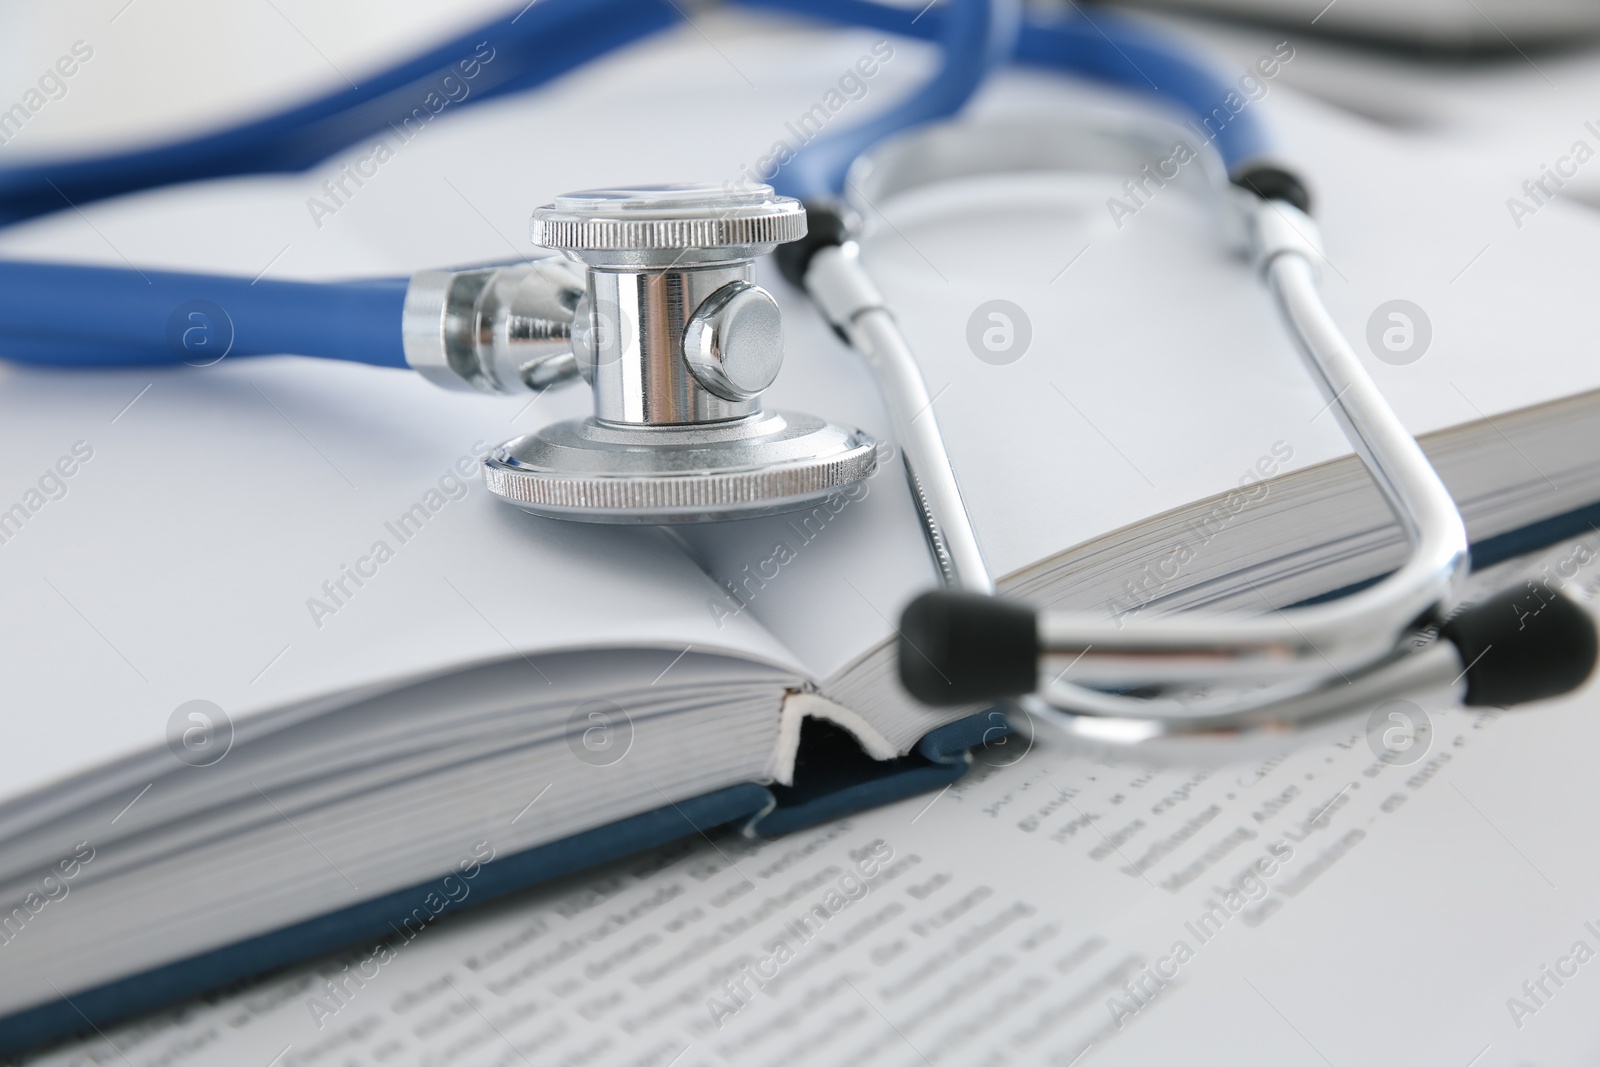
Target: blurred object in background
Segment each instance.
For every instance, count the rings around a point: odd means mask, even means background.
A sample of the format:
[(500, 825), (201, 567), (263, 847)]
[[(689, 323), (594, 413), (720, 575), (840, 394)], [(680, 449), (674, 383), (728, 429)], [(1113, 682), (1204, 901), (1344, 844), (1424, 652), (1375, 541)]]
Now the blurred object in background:
[(1301, 31), (1310, 31), (1387, 48), (1466, 55), (1489, 54), (1587, 43), (1600, 36), (1600, 4), (1592, 0), (1124, 0), (1138, 6), (1185, 13), (1213, 15)]
[(1478, 156), (1472, 167), (1500, 174), (1507, 196), (1525, 196), (1522, 184), (1561, 164), (1559, 199), (1600, 211), (1600, 167), (1574, 168), (1563, 162), (1584, 141), (1583, 156), (1600, 146), (1600, 121), (1593, 102), (1600, 98), (1600, 0), (1113, 0), (1122, 11), (1131, 9), (1204, 48), (1220, 62), (1244, 70), (1257, 56), (1286, 42), (1294, 49), (1294, 61), (1283, 65), (1277, 84), (1416, 144), (1422, 140)]

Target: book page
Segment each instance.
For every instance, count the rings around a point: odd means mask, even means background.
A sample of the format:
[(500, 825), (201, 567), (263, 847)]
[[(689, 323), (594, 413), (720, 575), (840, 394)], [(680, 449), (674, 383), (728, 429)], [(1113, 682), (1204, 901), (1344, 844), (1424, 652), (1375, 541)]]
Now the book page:
[[(0, 683), (7, 695), (8, 743), (0, 747), (4, 798), (13, 799), (54, 780), (140, 751), (171, 767), (169, 727), (188, 729), (187, 703), (209, 701), (243, 739), (263, 712), (533, 652), (592, 647), (649, 648), (663, 671), (688, 649), (729, 651), (801, 672), (790, 653), (748, 617), (715, 624), (703, 606), (716, 587), (656, 528), (592, 527), (530, 516), (491, 497), (477, 472), (489, 444), (529, 426), (528, 401), (445, 393), (406, 372), (308, 359), (248, 359), (214, 365), (77, 374), (0, 370), (0, 493), (12, 521), (0, 533)], [(553, 412), (572, 397), (544, 399)]]
[[(1588, 755), (1600, 741), (1600, 690), (1593, 684), (1570, 698), (1509, 712), (1405, 703), (1399, 720), (1352, 721), (1343, 736), (1220, 766), (1155, 770), (1062, 747), (1044, 729), (980, 751), (970, 775), (948, 789), (771, 842), (697, 838), (307, 966), (220, 998), (115, 1029), (31, 1061), (37, 1065), (388, 1062), (443, 1064), (861, 1065), (1212, 1062), (1251, 1064), (1453, 1062), (1491, 1067), (1582, 1062), (1599, 1054), (1600, 981), (1589, 972), (1600, 948), (1600, 858), (1571, 839), (1572, 815), (1600, 803)], [(1594, 592), (1598, 538), (1498, 572), (1494, 584), (1559, 570)], [(462, 843), (464, 858), (493, 852), (493, 829)]]

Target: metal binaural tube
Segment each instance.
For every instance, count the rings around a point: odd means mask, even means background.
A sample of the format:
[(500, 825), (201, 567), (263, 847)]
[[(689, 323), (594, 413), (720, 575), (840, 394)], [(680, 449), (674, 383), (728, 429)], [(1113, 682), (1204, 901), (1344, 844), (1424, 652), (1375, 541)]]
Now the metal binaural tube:
[[(1382, 397), (1319, 298), (1311, 257), (1318, 254), (1314, 222), (1285, 203), (1257, 202), (1257, 258), (1287, 326), (1314, 377), (1336, 411), (1348, 438), (1387, 500), (1414, 549), (1405, 566), (1371, 588), (1326, 604), (1257, 616), (1178, 615), (1141, 620), (1119, 627), (1087, 612), (1042, 612), (1037, 626), (1041, 651), (1046, 658), (1063, 662), (1082, 657), (1074, 672), (1107, 684), (1136, 685), (1155, 681), (1250, 676), (1270, 678), (1307, 670), (1331, 675), (1382, 660), (1407, 630), (1425, 616), (1445, 612), (1456, 602), (1468, 563), (1466, 534), (1453, 500), (1420, 449)], [(1085, 702), (1104, 707), (1104, 700), (1086, 697)]]
[(947, 587), (975, 593), (993, 593), (995, 586), (985, 563), (915, 357), (883, 299), (860, 264), (858, 246), (851, 242), (820, 249), (811, 257), (804, 283), (832, 322), (844, 331), (874, 372), (882, 391), (936, 567)]

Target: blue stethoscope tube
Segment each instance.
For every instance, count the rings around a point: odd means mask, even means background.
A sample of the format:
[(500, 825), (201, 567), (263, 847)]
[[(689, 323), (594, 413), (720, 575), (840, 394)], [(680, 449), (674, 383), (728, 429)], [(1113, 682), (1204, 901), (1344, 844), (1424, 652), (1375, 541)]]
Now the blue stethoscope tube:
[(400, 368), (407, 367), (401, 340), (401, 319), (408, 278), (315, 283), (69, 265), (0, 261), (0, 355), (16, 361), (71, 366), (112, 366), (186, 362), (202, 366), (222, 358), (290, 353)]
[[(674, 24), (681, 17), (670, 0), (544, 0), (395, 67), (363, 78), (363, 84), (231, 129), (163, 146), (108, 156), (0, 170), (0, 226), (115, 195), (187, 181), (243, 174), (302, 172), (361, 139), (399, 128), (429, 92), (451, 97), (454, 108), (542, 85), (590, 60)], [(231, 357), (287, 352), (404, 368), (399, 332), (404, 279), (332, 283), (303, 283), (0, 260), (0, 356), (18, 362), (89, 367), (209, 361), (221, 350)], [(1019, 16), (1008, 0), (956, 0), (922, 12), (861, 0), (740, 0), (745, 3), (939, 42), (942, 67), (917, 93), (880, 116), (810, 143), (781, 168), (772, 183), (782, 192), (810, 202), (835, 197), (855, 156), (891, 133), (957, 112), (991, 71), (1007, 60), (1072, 72), (1159, 97), (1200, 119), (1220, 108), (1233, 88), (1180, 49), (1128, 20), (1104, 13)], [(1264, 155), (1267, 140), (1255, 113), (1234, 114), (1213, 140), (1230, 172)]]
[[(1230, 119), (1214, 131), (1204, 126), (1230, 175), (1269, 155), (1271, 144), (1259, 115), (1247, 112), (1229, 113), (1223, 104), (1236, 88), (1182, 48), (1130, 19), (1097, 9), (1092, 16), (1075, 4), (1072, 11), (1027, 13), (1014, 33), (1008, 55), (1012, 62), (1083, 76), (1139, 94), (1153, 96), (1202, 123), (1222, 108)], [(952, 24), (964, 17), (961, 3), (923, 10), (886, 5), (872, 0), (737, 0), (745, 6), (787, 11), (815, 18), (880, 29), (903, 36), (943, 42), (948, 58), (954, 46), (946, 39)], [(890, 127), (891, 113), (859, 129), (872, 129), (872, 138), (856, 138), (858, 152), (899, 129), (956, 112), (979, 85), (974, 81), (960, 98), (942, 110), (929, 110)], [(960, 67), (953, 58), (924, 92), (944, 104), (976, 59), (964, 56)], [(825, 191), (793, 183), (782, 173), (776, 181), (779, 192), (812, 200), (820, 192), (839, 193), (844, 170), (831, 172), (832, 183)], [(963, 26), (955, 39), (971, 43), (971, 31)]]

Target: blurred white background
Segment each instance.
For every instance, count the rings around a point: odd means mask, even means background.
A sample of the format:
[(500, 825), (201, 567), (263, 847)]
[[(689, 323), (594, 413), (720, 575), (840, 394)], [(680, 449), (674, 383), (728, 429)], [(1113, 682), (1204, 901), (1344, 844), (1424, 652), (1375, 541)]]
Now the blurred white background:
[[(68, 82), (68, 90), (0, 149), (0, 166), (32, 157), (94, 152), (189, 134), (329, 91), (496, 16), (517, 11), (527, 0), (461, 0), (447, 5), (416, 0), (237, 0), (223, 5), (198, 0), (76, 0), (70, 3), (0, 4), (0, 109), (17, 102), (77, 40), (94, 49), (94, 56)], [(1157, 0), (1142, 0), (1140, 9), (1210, 43), (1222, 57), (1247, 62), (1269, 41), (1291, 38), (1299, 54), (1282, 81), (1348, 110), (1411, 134), (1458, 141), (1517, 159), (1533, 171), (1581, 134), (1583, 121), (1600, 119), (1600, 5), (1588, 0)], [(683, 5), (712, 41), (763, 15), (727, 14), (700, 3)], [(1582, 174), (1567, 193), (1600, 205), (1600, 174)]]
[(0, 108), (11, 106), (76, 41), (86, 41), (95, 54), (70, 80), (67, 96), (50, 102), (22, 134), (0, 149), (0, 162), (17, 156), (104, 150), (183, 134), (337, 89), (365, 72), (426, 48), (515, 7), (501, 0), (457, 0), (449, 4), (407, 0), (234, 0), (225, 4), (192, 0), (74, 0), (68, 3), (6, 3), (0, 9)]

